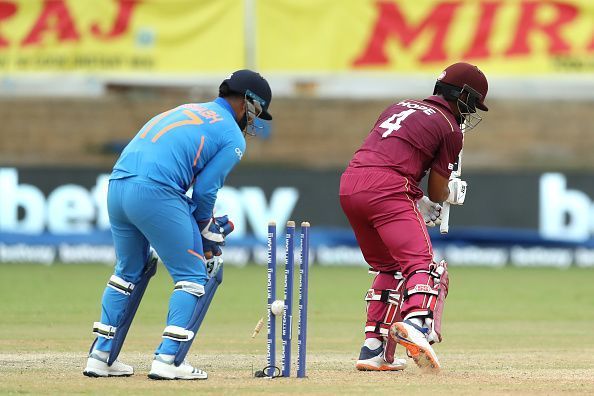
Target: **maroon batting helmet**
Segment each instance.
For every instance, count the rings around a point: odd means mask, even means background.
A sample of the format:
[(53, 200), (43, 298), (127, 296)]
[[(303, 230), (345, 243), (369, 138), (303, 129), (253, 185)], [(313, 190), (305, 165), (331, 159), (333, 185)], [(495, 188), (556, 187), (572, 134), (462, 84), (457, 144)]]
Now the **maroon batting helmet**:
[(447, 67), (438, 77), (435, 88), (437, 90), (439, 86), (441, 92), (447, 100), (458, 100), (464, 91), (469, 93), (466, 103), (472, 113), (475, 107), (484, 111), (488, 111), (488, 107), (484, 103), (488, 90), (488, 83), (486, 78), (482, 71), (476, 66), (465, 62), (458, 62)]

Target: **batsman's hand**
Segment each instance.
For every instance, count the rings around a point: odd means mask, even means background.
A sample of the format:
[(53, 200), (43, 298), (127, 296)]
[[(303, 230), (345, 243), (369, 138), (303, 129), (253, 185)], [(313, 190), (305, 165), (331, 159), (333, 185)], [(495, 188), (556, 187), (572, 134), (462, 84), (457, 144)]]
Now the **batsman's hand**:
[(224, 246), (225, 242), (225, 237), (234, 230), (234, 224), (228, 219), (227, 215), (219, 217), (214, 217), (204, 221), (199, 221), (198, 224), (201, 234), (204, 254), (206, 259), (208, 260), (216, 256), (220, 256), (222, 253), (221, 246)]
[(441, 215), (442, 207), (441, 205), (430, 200), (427, 196), (423, 196), (422, 198), (417, 201), (417, 206), (422, 216), (425, 223), (428, 227), (433, 227), (441, 223)]
[(453, 205), (462, 205), (465, 200), (467, 189), (467, 182), (462, 180), (458, 178), (453, 178), (449, 180), (448, 185), (449, 191), (449, 195), (446, 201), (447, 202)]

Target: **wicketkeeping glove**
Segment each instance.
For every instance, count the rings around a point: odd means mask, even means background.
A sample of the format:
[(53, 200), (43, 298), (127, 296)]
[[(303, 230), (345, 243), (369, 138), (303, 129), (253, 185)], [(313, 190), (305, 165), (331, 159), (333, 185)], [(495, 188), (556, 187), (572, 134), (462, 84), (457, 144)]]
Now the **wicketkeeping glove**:
[(441, 205), (430, 200), (427, 196), (423, 196), (422, 198), (417, 201), (417, 206), (422, 216), (425, 223), (428, 227), (432, 227), (441, 223)]
[(449, 180), (448, 185), (449, 191), (449, 195), (446, 201), (451, 204), (456, 205), (461, 205), (464, 203), (467, 190), (467, 182), (462, 180), (458, 178), (453, 178)]
[(222, 253), (220, 246), (224, 246), (226, 236), (233, 231), (234, 227), (233, 223), (229, 220), (227, 215), (219, 217), (215, 217), (204, 221), (197, 222), (201, 233), (204, 254), (206, 259), (210, 259), (214, 256), (220, 256)]

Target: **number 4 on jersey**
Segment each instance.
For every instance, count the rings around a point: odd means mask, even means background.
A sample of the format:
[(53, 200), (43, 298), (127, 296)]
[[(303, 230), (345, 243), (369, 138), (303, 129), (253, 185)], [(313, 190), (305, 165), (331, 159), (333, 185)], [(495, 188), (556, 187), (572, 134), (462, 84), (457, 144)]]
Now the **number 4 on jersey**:
[(383, 122), (379, 127), (387, 130), (382, 134), (382, 138), (388, 137), (391, 133), (400, 129), (401, 127), (401, 122), (408, 116), (416, 111), (415, 109), (410, 109), (394, 114)]

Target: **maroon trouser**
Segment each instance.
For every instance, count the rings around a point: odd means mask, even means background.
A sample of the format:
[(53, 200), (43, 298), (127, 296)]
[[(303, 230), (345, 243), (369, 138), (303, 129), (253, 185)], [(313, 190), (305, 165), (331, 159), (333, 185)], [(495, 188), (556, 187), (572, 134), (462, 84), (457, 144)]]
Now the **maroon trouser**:
[[(406, 287), (410, 288), (417, 284), (425, 284), (430, 281), (427, 274), (413, 273), (418, 270), (428, 270), (433, 258), (432, 247), (424, 221), (416, 206), (419, 193), (418, 187), (412, 185), (408, 179), (390, 170), (347, 170), (341, 177), (340, 192), (340, 204), (350, 223), (364, 257), (371, 268), (380, 272), (373, 282), (372, 289), (395, 289), (398, 282), (394, 277), (395, 272), (401, 272), (406, 280)], [(368, 306), (367, 323), (385, 321), (389, 305), (380, 301), (370, 301)], [(410, 312), (426, 310), (427, 298), (421, 295), (417, 295), (402, 302), (400, 315), (405, 318)], [(369, 331), (366, 326), (366, 337), (380, 337), (379, 331)]]

